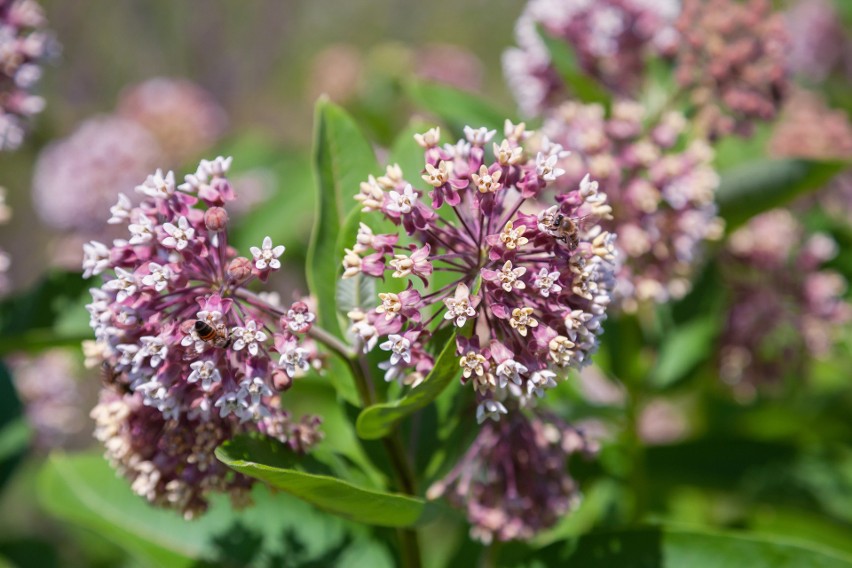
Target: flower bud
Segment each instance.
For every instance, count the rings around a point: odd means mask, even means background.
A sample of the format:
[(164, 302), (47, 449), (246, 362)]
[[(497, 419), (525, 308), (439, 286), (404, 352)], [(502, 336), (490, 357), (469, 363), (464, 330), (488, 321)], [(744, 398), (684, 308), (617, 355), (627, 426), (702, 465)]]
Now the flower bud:
[(252, 264), (250, 260), (244, 257), (237, 257), (230, 262), (227, 269), (228, 276), (236, 282), (243, 282), (251, 276), (252, 272)]
[(274, 388), (280, 392), (283, 392), (287, 390), (292, 386), (293, 380), (287, 373), (282, 370), (275, 370), (272, 375), (272, 380)]
[(229, 221), (227, 212), (224, 208), (215, 206), (210, 208), (205, 212), (204, 217), (205, 226), (209, 231), (218, 232), (223, 231)]

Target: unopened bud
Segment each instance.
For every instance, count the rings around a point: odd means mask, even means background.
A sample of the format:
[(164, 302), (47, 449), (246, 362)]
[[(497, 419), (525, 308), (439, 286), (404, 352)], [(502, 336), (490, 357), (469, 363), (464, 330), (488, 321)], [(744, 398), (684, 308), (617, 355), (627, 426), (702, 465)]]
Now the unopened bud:
[(229, 277), (238, 283), (245, 281), (252, 275), (252, 263), (248, 258), (242, 257), (237, 257), (229, 263), (227, 271)]
[(273, 386), (277, 391), (282, 392), (288, 390), (292, 385), (293, 381), (291, 377), (287, 373), (282, 370), (277, 370), (273, 372), (272, 377)]
[(215, 206), (210, 208), (205, 212), (204, 217), (205, 226), (209, 231), (216, 232), (223, 231), (229, 220), (227, 212), (224, 208)]

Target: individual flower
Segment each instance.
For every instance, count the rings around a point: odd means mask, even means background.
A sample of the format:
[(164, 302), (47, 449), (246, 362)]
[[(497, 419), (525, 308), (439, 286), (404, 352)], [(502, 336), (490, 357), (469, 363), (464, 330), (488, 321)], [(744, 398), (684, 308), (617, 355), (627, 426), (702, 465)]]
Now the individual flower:
[(775, 118), (788, 88), (786, 56), (788, 44), (781, 14), (773, 13), (770, 0), (684, 0), (683, 8), (677, 22), (679, 37), (675, 73), (679, 86), (688, 94), (690, 102), (698, 109), (695, 120), (704, 133), (711, 138), (730, 134), (749, 135), (756, 121), (767, 121)]
[(117, 107), (117, 115), (134, 121), (153, 134), (164, 153), (173, 164), (183, 165), (187, 159), (194, 158), (214, 145), (224, 132), (227, 122), (225, 112), (210, 93), (188, 79), (157, 77), (122, 90)]
[[(714, 200), (719, 178), (711, 166), (713, 151), (702, 140), (684, 141), (682, 134), (686, 119), (674, 111), (646, 125), (646, 109), (637, 102), (619, 101), (614, 104), (609, 116), (600, 104), (565, 103), (547, 115), (542, 130), (547, 137), (540, 143), (545, 149), (555, 142), (571, 152), (558, 162), (567, 172), (554, 185), (562, 191), (580, 184), (588, 187), (600, 185), (600, 191), (607, 196), (612, 218), (603, 222), (604, 227), (619, 235), (617, 246), (621, 258), (616, 294), (621, 308), (631, 312), (644, 302), (660, 303), (681, 297), (689, 291), (691, 279), (705, 241), (720, 237), (722, 227)], [(586, 172), (590, 172), (597, 182), (583, 182)], [(552, 278), (549, 270), (548, 278), (539, 282), (547, 286)], [(563, 288), (567, 284), (557, 279), (557, 284)]]
[[(85, 246), (84, 274), (102, 276), (104, 284), (91, 290), (93, 302), (87, 306), (97, 342), (86, 349), (90, 365), (101, 361), (111, 384), (93, 414), (97, 424), (96, 436), (106, 444), (108, 457), (133, 483), (133, 489), (153, 503), (178, 509), (188, 518), (204, 510), (210, 491), (225, 491), (241, 498), (250, 484), (247, 478), (231, 473), (213, 457), (213, 449), (223, 441), (240, 432), (260, 432), (289, 443), (295, 451), (304, 451), (318, 434), (298, 435), (293, 432), (317, 428), (314, 418), (298, 427), (280, 407), (279, 394), (297, 373), (305, 372), (317, 357), (315, 345), (305, 336), (314, 317), (302, 301), (285, 310), (245, 288), (277, 267), (267, 258), (262, 267), (237, 253), (227, 242), (225, 204), (235, 199), (227, 175), (230, 159), (203, 160), (197, 171), (177, 187), (172, 173), (158, 171), (135, 188), (142, 199), (124, 215), (116, 215), (127, 228), (131, 240), (117, 239), (109, 246), (95, 241)], [(265, 243), (260, 257), (269, 251), (276, 260), (280, 252)]]
[(118, 225), (128, 219), (130, 205), (128, 196), (139, 196), (134, 190), (162, 158), (161, 150), (156, 141), (146, 130), (129, 120), (113, 117), (101, 117), (84, 121), (70, 137), (49, 144), (39, 155), (33, 177), (33, 202), (36, 212), (44, 223), (55, 229), (97, 232), (105, 226), (104, 210), (114, 205), (111, 222)]
[(753, 397), (757, 388), (775, 386), (786, 377), (805, 375), (811, 360), (829, 355), (841, 326), (852, 318), (852, 307), (844, 298), (848, 282), (839, 274), (822, 266), (837, 253), (837, 245), (829, 236), (819, 233), (808, 235), (790, 211), (778, 209), (759, 215), (732, 234), (723, 261), (723, 274), (731, 291), (731, 303), (720, 339), (720, 373), (723, 379), (733, 387), (737, 395), (745, 399)]
[(498, 422), (489, 421), (482, 427), (473, 443), (455, 467), (442, 479), (431, 486), (426, 495), (431, 499), (444, 496), (457, 507), (464, 510), (471, 525), (471, 537), (486, 543), (531, 538), (537, 533), (554, 525), (579, 504), (580, 494), (576, 483), (568, 472), (567, 463), (572, 454), (592, 455), (596, 450), (580, 430), (570, 427), (551, 415), (526, 416), (520, 411)]
[[(391, 270), (393, 277), (407, 281), (404, 290), (378, 292), (376, 309), (351, 311), (351, 335), (367, 351), (378, 345), (391, 356), (381, 364), (387, 380), (398, 380), (403, 384), (417, 384), (435, 364), (426, 346), (432, 337), (454, 330), (463, 383), (470, 383), (477, 395), (479, 421), (498, 418), (556, 385), (554, 380), (528, 385), (548, 372), (561, 381), (569, 368), (585, 366), (596, 347), (613, 286), (614, 257), (613, 236), (598, 225), (609, 212), (605, 199), (588, 180), (561, 193), (557, 205), (543, 207), (539, 200), (563, 172), (547, 154), (529, 155), (521, 140), (524, 127), (506, 122), (505, 139), (494, 143), (495, 130), (465, 128), (465, 140), (439, 147), (437, 129), (415, 137), (424, 148), (424, 167), (419, 185), (431, 190), (427, 199), (396, 165), (389, 166), (386, 175), (366, 182), (375, 206), (399, 231), (377, 235), (368, 227), (360, 229), (357, 241), (344, 257), (344, 278), (357, 276), (381, 278)], [(551, 358), (550, 342), (556, 338), (569, 338), (564, 356)], [(536, 277), (543, 269), (553, 279), (544, 295)]]
[(57, 48), (52, 37), (45, 29), (47, 23), (42, 8), (35, 0), (0, 0), (0, 151), (14, 150), (22, 144), (30, 118), (44, 109), (45, 101), (31, 92), (42, 76), (41, 65)]
[(508, 83), (522, 111), (532, 117), (569, 96), (544, 42), (540, 36), (538, 28), (557, 41), (564, 42), (577, 54), (578, 62), (584, 72), (598, 80), (619, 95), (634, 95), (642, 82), (646, 59), (650, 55), (665, 55), (672, 52), (678, 39), (673, 25), (680, 9), (680, 0), (530, 0), (516, 24), (515, 35), (519, 47), (506, 51), (503, 56), (503, 68)]

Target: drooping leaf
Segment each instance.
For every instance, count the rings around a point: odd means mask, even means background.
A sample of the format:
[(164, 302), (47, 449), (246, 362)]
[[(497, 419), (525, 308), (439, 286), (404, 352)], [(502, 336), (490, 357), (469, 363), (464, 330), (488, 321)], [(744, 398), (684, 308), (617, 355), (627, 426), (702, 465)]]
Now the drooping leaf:
[(389, 527), (402, 527), (414, 525), (420, 520), (426, 510), (426, 504), (423, 500), (405, 495), (389, 493), (363, 488), (339, 479), (326, 475), (311, 473), (295, 468), (296, 464), (282, 445), (267, 439), (263, 440), (242, 436), (223, 444), (215, 453), (221, 461), (236, 471), (263, 481), (274, 487), (301, 499), (325, 511), (349, 520), (361, 523)]
[(458, 374), (460, 370), (456, 353), (455, 334), (452, 335), (436, 360), (434, 367), (421, 384), (407, 393), (400, 399), (392, 402), (373, 405), (363, 410), (357, 419), (356, 428), (359, 436), (366, 439), (377, 439), (388, 435), (399, 421), (411, 414), (423, 408), (437, 398)]
[(210, 510), (198, 519), (186, 521), (174, 512), (155, 508), (132, 492), (127, 481), (119, 477), (101, 456), (89, 454), (71, 456), (57, 453), (48, 460), (40, 475), (40, 498), (43, 506), (52, 514), (64, 520), (97, 532), (125, 549), (144, 565), (178, 567), (213, 565), (234, 566), (259, 566), (282, 565), (285, 558), (287, 566), (348, 565), (393, 566), (386, 549), (369, 538), (365, 528), (319, 513), (299, 500), (284, 494), (272, 494), (259, 483), (252, 492), (254, 505), (242, 511), (235, 511), (225, 496), (214, 498)]
[(502, 132), (505, 118), (512, 119), (512, 115), (501, 111), (476, 95), (445, 85), (423, 81), (413, 80), (406, 84), (406, 92), (417, 106), (432, 113), (446, 123), (454, 132), (457, 136), (461, 135), (464, 126), (470, 126), (475, 128), (484, 127)]
[(823, 162), (795, 159), (753, 161), (723, 172), (717, 195), (721, 216), (725, 221), (727, 231), (732, 231), (752, 217), (760, 213), (785, 204), (797, 197), (824, 186), (828, 181), (849, 165), (842, 162)]
[(342, 330), (337, 320), (336, 287), (342, 257), (338, 248), (338, 238), (341, 228), (349, 213), (358, 204), (352, 197), (359, 192), (359, 184), (378, 168), (371, 147), (354, 122), (343, 109), (323, 98), (317, 103), (315, 118), (313, 164), (317, 193), (316, 214), (306, 269), (309, 287), (317, 299), (318, 323), (330, 332), (342, 338)]
[(725, 568), (738, 567), (761, 568), (851, 568), (852, 561), (840, 553), (805, 542), (788, 540), (776, 537), (679, 529), (663, 527), (648, 527), (585, 535), (576, 541), (555, 544), (536, 551), (529, 551), (526, 555), (518, 554), (507, 562), (501, 557), (501, 565), (514, 567), (527, 566), (581, 566), (585, 568)]
[(610, 100), (610, 96), (603, 86), (581, 69), (575, 53), (567, 42), (553, 38), (541, 25), (537, 30), (550, 55), (551, 62), (559, 75), (570, 91), (576, 98), (585, 103), (600, 103), (608, 106)]

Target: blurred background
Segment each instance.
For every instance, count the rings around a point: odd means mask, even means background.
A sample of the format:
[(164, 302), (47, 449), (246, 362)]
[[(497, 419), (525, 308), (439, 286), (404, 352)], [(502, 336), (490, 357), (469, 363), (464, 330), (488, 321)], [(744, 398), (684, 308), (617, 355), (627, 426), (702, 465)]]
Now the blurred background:
[[(47, 101), (20, 149), (0, 154), (0, 182), (13, 216), (0, 227), (0, 244), (12, 260), (3, 294), (43, 305), (66, 346), (36, 353), (19, 353), (10, 334), (2, 352), (23, 406), (0, 405), (0, 412), (23, 412), (34, 431), (27, 454), (0, 465), (0, 555), (21, 566), (137, 566), (146, 564), (86, 523), (61, 522), (47, 512), (37, 476), (49, 452), (96, 448), (89, 414), (101, 384), (96, 371), (85, 370), (80, 341), (89, 337), (86, 297), (60, 291), (83, 290), (77, 275), (84, 241), (114, 238), (104, 214), (121, 190), (127, 193), (155, 168), (174, 169), (179, 177), (194, 170), (199, 159), (233, 154), (232, 180), (240, 196), (234, 207), (236, 247), (258, 246), (266, 232), (287, 246), (286, 266), (273, 284), (284, 298), (306, 287), (301, 273), (315, 207), (310, 162), (313, 103), (323, 93), (348, 109), (383, 155), (414, 115), (427, 116), (406, 95), (401, 83), (416, 76), (480, 95), (509, 116), (518, 115), (500, 65), (503, 51), (515, 44), (514, 26), (525, 5), (521, 0), (335, 1), (114, 0), (40, 1), (60, 49), (45, 66), (37, 92)], [(838, 177), (816, 192), (749, 228), (752, 233), (711, 245), (692, 293), (646, 319), (616, 318), (608, 325), (598, 364), (554, 398), (554, 408), (583, 423), (604, 442), (599, 464), (576, 466), (587, 499), (581, 514), (543, 538), (542, 543), (589, 529), (632, 520), (637, 509), (644, 519), (748, 529), (813, 541), (852, 554), (852, 395), (849, 366), (852, 356), (852, 325), (845, 318), (811, 312), (807, 299), (770, 285), (814, 262), (849, 281), (852, 277), (852, 190), (848, 177)], [(836, 64), (819, 77), (797, 77), (806, 90), (790, 98), (777, 123), (758, 130), (750, 142), (718, 147), (717, 168), (735, 167), (745, 155), (848, 160), (852, 155), (849, 30), (852, 2), (804, 1), (775, 3), (789, 14), (790, 32), (823, 60), (835, 52)], [(754, 242), (776, 244), (783, 249), (773, 265), (772, 250), (755, 250)], [(619, 365), (622, 349), (636, 354), (637, 367)], [(808, 148), (815, 126), (828, 148)], [(629, 375), (651, 376), (639, 394)], [(811, 285), (835, 289), (838, 282), (823, 277)], [(754, 335), (771, 320), (772, 335)], [(802, 344), (805, 326), (811, 343)], [(39, 345), (31, 334), (25, 345)]]

